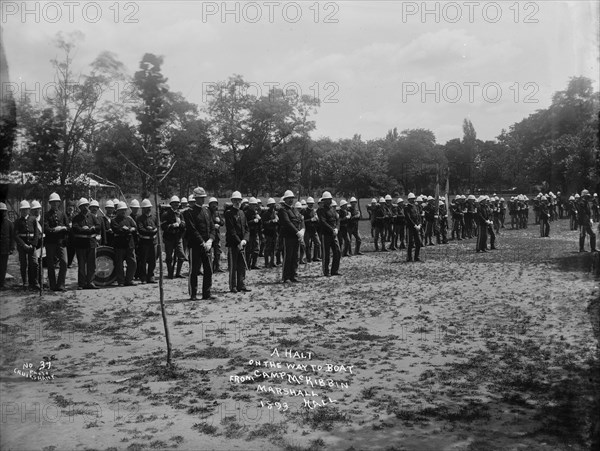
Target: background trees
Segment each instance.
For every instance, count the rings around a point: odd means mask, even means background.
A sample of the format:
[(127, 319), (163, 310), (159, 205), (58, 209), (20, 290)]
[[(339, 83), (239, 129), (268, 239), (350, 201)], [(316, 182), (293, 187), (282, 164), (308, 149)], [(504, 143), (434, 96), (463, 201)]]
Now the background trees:
[[(212, 86), (205, 108), (200, 109), (179, 93), (171, 91), (162, 70), (163, 58), (151, 53), (143, 54), (137, 71), (130, 77), (114, 54), (103, 51), (83, 74), (73, 74), (73, 56), (80, 34), (58, 35), (55, 41), (61, 56), (50, 62), (55, 71), (55, 94), (35, 105), (26, 99), (17, 101), (17, 123), (10, 127), (10, 120), (3, 119), (0, 137), (11, 148), (3, 151), (3, 158), (13, 154), (12, 169), (39, 171), (42, 181), (57, 180), (64, 189), (71, 176), (92, 172), (119, 185), (123, 191), (146, 197), (154, 190), (150, 175), (175, 165), (160, 187), (160, 194), (186, 196), (194, 186), (201, 185), (216, 194), (226, 195), (235, 188), (247, 194), (277, 196), (290, 187), (305, 197), (327, 189), (344, 196), (370, 197), (386, 193), (403, 195), (410, 191), (433, 194), (437, 175), (443, 188), (448, 178), (451, 192), (471, 193), (477, 190), (502, 191), (513, 188), (524, 193), (540, 188), (567, 193), (587, 187), (598, 191), (598, 116), (600, 97), (593, 89), (592, 81), (583, 77), (572, 77), (564, 91), (556, 92), (549, 107), (538, 111), (503, 130), (495, 140), (483, 141), (477, 138), (475, 126), (468, 117), (463, 120), (463, 135), (440, 145), (432, 131), (425, 129), (390, 130), (380, 138), (364, 141), (360, 135), (336, 140), (325, 137), (312, 138), (319, 101), (309, 96), (273, 89), (265, 95), (258, 93), (238, 74)], [(119, 83), (127, 98), (113, 96), (115, 83)]]

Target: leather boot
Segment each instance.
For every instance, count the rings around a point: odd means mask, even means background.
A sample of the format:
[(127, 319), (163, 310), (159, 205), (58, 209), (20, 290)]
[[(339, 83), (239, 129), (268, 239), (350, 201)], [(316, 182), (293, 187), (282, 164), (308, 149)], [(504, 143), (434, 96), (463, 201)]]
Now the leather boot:
[(409, 249), (407, 252), (407, 257), (406, 261), (408, 262), (412, 262), (413, 261), (412, 254), (412, 249)]
[(180, 278), (182, 277), (181, 273), (181, 269), (184, 262), (182, 260), (178, 260), (180, 261), (177, 261), (177, 267), (175, 276), (176, 278)]
[(585, 252), (584, 246), (585, 244), (585, 236), (579, 238), (579, 252)]
[(594, 235), (590, 236), (590, 244), (591, 250), (592, 252), (596, 252), (596, 237), (597, 236)]

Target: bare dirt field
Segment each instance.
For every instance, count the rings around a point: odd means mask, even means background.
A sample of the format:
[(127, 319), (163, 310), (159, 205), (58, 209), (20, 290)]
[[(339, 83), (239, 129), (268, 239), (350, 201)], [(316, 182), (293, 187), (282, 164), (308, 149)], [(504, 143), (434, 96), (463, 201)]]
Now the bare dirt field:
[[(228, 293), (226, 273), (214, 276), (215, 301), (187, 301), (187, 279), (165, 280), (165, 295), (173, 352), (173, 368), (166, 368), (166, 349), (156, 285), (39, 294), (14, 289), (2, 292), (0, 321), (2, 333), (1, 378), (1, 450), (144, 450), (148, 449), (217, 450), (578, 450), (591, 449), (593, 428), (598, 426), (598, 283), (589, 273), (591, 254), (577, 254), (577, 235), (564, 220), (551, 223), (551, 238), (539, 238), (539, 228), (531, 224), (527, 230), (502, 230), (498, 238), (499, 250), (476, 255), (474, 239), (422, 249), (423, 263), (404, 263), (406, 252), (373, 253), (367, 221), (360, 222), (367, 255), (342, 259), (341, 277), (321, 278), (319, 262), (300, 266), (300, 284), (280, 284), (280, 269), (252, 270), (247, 277), (250, 294)], [(35, 370), (43, 359), (49, 379), (36, 381), (28, 377), (30, 362)], [(75, 286), (76, 268), (69, 270), (70, 287)]]

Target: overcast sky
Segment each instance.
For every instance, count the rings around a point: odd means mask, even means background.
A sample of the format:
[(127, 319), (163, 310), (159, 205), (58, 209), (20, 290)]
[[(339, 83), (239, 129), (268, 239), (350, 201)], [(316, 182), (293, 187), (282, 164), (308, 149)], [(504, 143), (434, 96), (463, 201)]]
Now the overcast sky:
[(470, 118), (480, 139), (494, 139), (501, 131), (535, 111), (549, 106), (553, 92), (565, 89), (570, 76), (588, 76), (598, 91), (599, 6), (597, 1), (485, 2), (324, 1), (204, 2), (197, 1), (75, 2), (24, 2), (2, 1), (2, 34), (13, 88), (35, 90), (39, 86), (39, 97), (43, 99), (44, 85), (54, 79), (49, 60), (58, 54), (52, 42), (55, 33), (79, 30), (84, 36), (75, 56), (75, 68), (86, 73), (89, 63), (103, 50), (113, 51), (133, 75), (143, 54), (149, 52), (164, 56), (163, 71), (172, 90), (181, 92), (188, 100), (203, 105), (203, 91), (211, 84), (238, 73), (266, 95), (270, 84), (299, 88), (303, 94), (320, 97), (321, 103), (312, 137), (350, 138), (357, 132), (365, 139), (384, 137), (388, 129), (427, 128), (434, 132), (439, 143), (462, 136), (462, 119)]

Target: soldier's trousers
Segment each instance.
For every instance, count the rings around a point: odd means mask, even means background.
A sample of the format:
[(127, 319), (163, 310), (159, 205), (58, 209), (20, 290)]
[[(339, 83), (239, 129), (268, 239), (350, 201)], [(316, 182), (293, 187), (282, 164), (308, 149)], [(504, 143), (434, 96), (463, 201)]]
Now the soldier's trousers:
[(422, 244), (421, 242), (420, 231), (415, 229), (414, 227), (408, 226), (407, 229), (408, 240), (407, 255), (407, 261), (412, 261), (413, 255), (413, 248), (414, 250), (414, 258), (417, 259), (419, 258), (420, 251)]
[(196, 296), (198, 285), (198, 277), (200, 273), (200, 267), (202, 266), (203, 273), (202, 296), (203, 298), (207, 298), (211, 295), (210, 291), (212, 286), (212, 277), (213, 273), (210, 258), (210, 251), (206, 251), (203, 246), (193, 246), (188, 248), (189, 261), (190, 269), (188, 277), (188, 294), (192, 297)]
[(571, 213), (569, 216), (570, 222), (570, 230), (577, 230), (577, 218), (575, 214)]
[(307, 228), (304, 236), (304, 240), (306, 251), (306, 256), (308, 263), (314, 259), (321, 258), (321, 242), (318, 234), (315, 228), (311, 229)]
[(29, 286), (35, 286), (38, 281), (38, 264), (35, 250), (27, 251), (19, 247), (18, 249), (20, 268), (21, 277), (23, 286), (29, 282)]
[[(351, 241), (353, 237), (355, 241), (355, 254), (358, 254), (360, 252), (360, 248), (362, 243), (362, 241), (359, 235), (358, 226), (358, 222), (353, 221), (349, 227), (349, 237), (350, 241)], [(351, 242), (350, 244), (351, 247)]]
[(220, 262), (222, 251), (221, 252), (220, 235), (219, 237), (218, 233), (213, 241), (212, 249), (213, 253), (213, 258), (212, 267), (213, 273), (219, 270), (220, 270)]
[(580, 244), (580, 251), (583, 251), (585, 246), (585, 241), (586, 235), (589, 235), (590, 247), (592, 251), (596, 250), (596, 236), (592, 229), (591, 225), (589, 223), (585, 225), (580, 225), (579, 229), (580, 231), (579, 246)]
[(375, 250), (379, 250), (378, 245), (379, 241), (381, 241), (381, 250), (385, 249), (384, 233), (385, 229), (383, 225), (376, 225), (375, 228), (374, 240)]
[[(398, 222), (394, 224), (394, 234), (392, 244), (393, 249), (404, 248), (405, 246), (405, 224), (402, 219), (402, 222)], [(398, 244), (398, 240), (400, 240), (400, 245)]]
[[(324, 275), (327, 276), (331, 274), (337, 274), (339, 269), (341, 254), (339, 243), (336, 237), (332, 235), (327, 235), (323, 234), (323, 251), (322, 270)], [(331, 259), (331, 273), (329, 267), (330, 261)]]
[(156, 247), (152, 239), (145, 240), (141, 238), (137, 251), (139, 258), (137, 261), (137, 268), (136, 272), (142, 282), (146, 282), (153, 280), (156, 263)]
[(441, 242), (446, 245), (448, 241), (447, 236), (448, 222), (447, 218), (445, 218), (441, 220), (440, 225), (440, 232)]
[[(64, 288), (67, 269), (68, 257), (66, 247), (58, 243), (48, 243), (45, 245), (46, 251), (46, 256), (49, 284), (50, 288), (54, 290), (60, 288)], [(57, 257), (59, 261), (58, 280), (56, 274), (54, 262)]]
[(512, 213), (510, 214), (511, 220), (511, 229), (513, 229), (518, 228), (518, 224), (516, 216), (514, 213)]
[(477, 252), (482, 251), (486, 251), (487, 249), (487, 235), (488, 227), (487, 223), (481, 224), (482, 223), (478, 224), (478, 233), (476, 243), (476, 250)]
[(297, 278), (298, 268), (299, 241), (298, 237), (283, 237), (283, 254), (282, 277), (282, 282)]
[(347, 227), (340, 227), (338, 235), (338, 237), (342, 251), (342, 256), (347, 256), (352, 254), (351, 252), (349, 235)]
[(181, 239), (177, 240), (165, 240), (164, 242), (166, 258), (166, 263), (169, 277), (173, 277), (174, 269), (174, 261), (176, 258), (178, 265), (179, 270), (186, 258), (184, 253), (182, 241)]
[(462, 240), (464, 232), (464, 220), (461, 216), (460, 218), (453, 219), (452, 225), (453, 225), (451, 234), (451, 238), (453, 239)]
[(256, 263), (258, 258), (260, 248), (259, 247), (259, 240), (258, 233), (254, 233), (249, 235), (248, 243), (245, 249), (246, 253), (246, 258), (249, 268), (256, 267)]
[[(127, 284), (132, 283), (136, 271), (137, 265), (135, 249), (127, 248), (115, 248), (115, 265), (117, 281), (120, 284)], [(123, 264), (126, 263), (127, 269), (125, 273)]]
[(78, 266), (78, 287), (84, 287), (92, 283), (95, 277), (96, 265), (96, 248), (75, 248)]
[(540, 237), (549, 237), (550, 229), (550, 225), (547, 218), (541, 218), (540, 221)]
[(490, 239), (490, 248), (492, 249), (496, 249), (495, 244), (495, 242), (496, 234), (495, 234), (493, 226), (489, 225), (488, 225), (487, 229), (487, 233)]
[(259, 257), (260, 257), (264, 256), (264, 252), (266, 244), (265, 240), (265, 236), (263, 232), (261, 231), (259, 234)]
[(265, 247), (264, 251), (265, 267), (274, 267), (275, 263), (274, 258), (275, 260), (275, 250), (277, 238), (277, 235), (265, 235)]
[(432, 241), (433, 235), (435, 234), (439, 245), (439, 232), (435, 229), (437, 229), (435, 222), (435, 220), (431, 221), (432, 220), (427, 220), (426, 224), (425, 239), (425, 244), (430, 243), (428, 244), (433, 244)]
[(231, 291), (236, 290), (241, 290), (245, 288), (245, 279), (246, 271), (243, 254), (244, 250), (241, 250), (237, 247), (229, 247), (228, 250), (229, 283), (229, 288)]
[(4, 288), (6, 273), (7, 273), (8, 263), (9, 254), (7, 253), (5, 254), (0, 254), (0, 288)]

